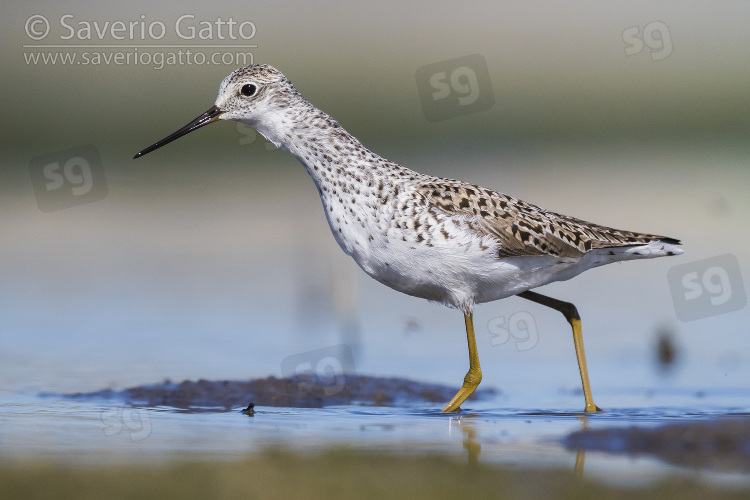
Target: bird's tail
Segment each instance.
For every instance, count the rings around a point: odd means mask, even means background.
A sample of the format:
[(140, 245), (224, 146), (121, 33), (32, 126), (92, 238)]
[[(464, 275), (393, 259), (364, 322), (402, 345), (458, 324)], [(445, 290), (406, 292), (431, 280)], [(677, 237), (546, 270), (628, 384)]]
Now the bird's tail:
[(639, 244), (605, 249), (630, 258), (653, 258), (665, 256), (672, 256), (684, 254), (684, 251), (676, 246), (680, 244), (679, 240), (665, 237), (661, 239), (652, 241), (644, 244)]

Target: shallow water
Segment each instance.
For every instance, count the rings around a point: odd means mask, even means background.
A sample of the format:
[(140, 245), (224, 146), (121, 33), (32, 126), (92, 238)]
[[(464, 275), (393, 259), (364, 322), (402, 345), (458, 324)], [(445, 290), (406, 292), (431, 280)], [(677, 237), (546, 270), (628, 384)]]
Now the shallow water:
[[(36, 396), (5, 392), (0, 394), (0, 457), (3, 461), (46, 460), (87, 465), (106, 463), (164, 463), (183, 460), (233, 460), (277, 446), (303, 453), (316, 453), (336, 446), (411, 454), (443, 453), (461, 461), (475, 461), (512, 467), (552, 467), (575, 470), (584, 475), (617, 484), (637, 484), (676, 475), (689, 476), (728, 486), (750, 484), (750, 476), (746, 471), (675, 466), (645, 454), (636, 455), (578, 451), (565, 446), (565, 438), (571, 433), (585, 429), (656, 427), (667, 423), (712, 421), (729, 416), (749, 419), (750, 408), (747, 390), (694, 396), (692, 402), (701, 401), (702, 405), (686, 406), (684, 402), (692, 397), (676, 392), (659, 394), (659, 405), (637, 407), (612, 407), (605, 413), (585, 416), (574, 412), (579, 396), (572, 395), (562, 398), (572, 410), (548, 411), (497, 404), (504, 398), (496, 397), (464, 405), (465, 410), (459, 415), (442, 414), (434, 404), (425, 403), (393, 407), (345, 405), (322, 408), (280, 408), (256, 406), (254, 416), (243, 414), (240, 405), (229, 410), (201, 407), (182, 409), (160, 406), (134, 406), (117, 399), (73, 399), (61, 396)], [(623, 394), (616, 399), (625, 402), (637, 394)]]

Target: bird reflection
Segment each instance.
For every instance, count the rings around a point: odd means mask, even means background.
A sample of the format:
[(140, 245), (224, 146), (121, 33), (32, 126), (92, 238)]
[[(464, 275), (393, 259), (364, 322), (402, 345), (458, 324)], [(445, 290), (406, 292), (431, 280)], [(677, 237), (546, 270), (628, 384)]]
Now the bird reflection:
[[(578, 449), (576, 452), (576, 457), (574, 469), (575, 474), (579, 478), (583, 477), (585, 457), (586, 453), (585, 449)], [(576, 417), (581, 423), (581, 430), (584, 431), (588, 430), (588, 420), (586, 415), (580, 415)]]
[(467, 453), (467, 459), (469, 466), (474, 466), (478, 464), (479, 456), (481, 452), (481, 445), (476, 438), (477, 436), (476, 425), (469, 419), (477, 415), (463, 415), (459, 417), (451, 417), (449, 420), (449, 434), (454, 423), (460, 425), (463, 436), (463, 447)]
[[(454, 425), (459, 425), (461, 429), (463, 438), (462, 444), (467, 456), (467, 462), (469, 466), (476, 466), (479, 462), (482, 446), (481, 442), (477, 438), (477, 423), (470, 419), (480, 416), (477, 414), (468, 414), (457, 417), (451, 417), (449, 420), (449, 435), (452, 430)], [(575, 458), (574, 471), (576, 477), (583, 478), (586, 451), (585, 449), (577, 449)], [(586, 431), (589, 427), (588, 415), (584, 414), (575, 414), (576, 418), (581, 422), (581, 431)]]

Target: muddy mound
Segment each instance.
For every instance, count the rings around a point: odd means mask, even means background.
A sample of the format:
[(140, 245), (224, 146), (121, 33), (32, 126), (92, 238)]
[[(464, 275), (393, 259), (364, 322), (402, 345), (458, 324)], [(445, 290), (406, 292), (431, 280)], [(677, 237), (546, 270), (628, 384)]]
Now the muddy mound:
[[(355, 404), (374, 406), (415, 403), (434, 403), (441, 406), (450, 400), (458, 388), (418, 382), (406, 379), (347, 375), (324, 380), (313, 376), (300, 375), (281, 379), (273, 377), (243, 381), (233, 380), (210, 381), (206, 380), (174, 382), (169, 380), (156, 384), (133, 387), (117, 391), (109, 389), (86, 393), (66, 394), (70, 398), (91, 398), (120, 399), (134, 405), (169, 406), (180, 408), (203, 407), (218, 407), (228, 409), (253, 403), (257, 406), (309, 408), (319, 408), (329, 406)], [(495, 395), (496, 391), (489, 389), (479, 389), (472, 398), (480, 398)]]

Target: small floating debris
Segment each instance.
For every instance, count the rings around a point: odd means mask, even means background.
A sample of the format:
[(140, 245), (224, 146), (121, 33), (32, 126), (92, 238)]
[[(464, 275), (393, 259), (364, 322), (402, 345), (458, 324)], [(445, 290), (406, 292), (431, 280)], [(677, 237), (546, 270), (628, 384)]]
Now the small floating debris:
[(254, 403), (251, 402), (243, 411), (242, 409), (242, 413), (246, 414), (249, 416), (254, 416), (255, 411), (254, 410)]

